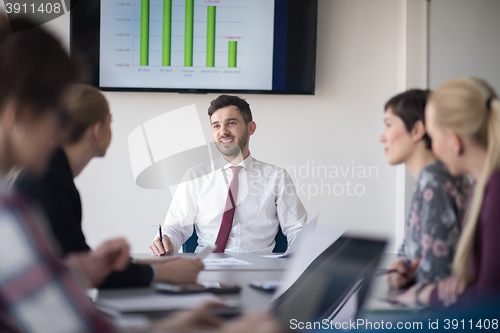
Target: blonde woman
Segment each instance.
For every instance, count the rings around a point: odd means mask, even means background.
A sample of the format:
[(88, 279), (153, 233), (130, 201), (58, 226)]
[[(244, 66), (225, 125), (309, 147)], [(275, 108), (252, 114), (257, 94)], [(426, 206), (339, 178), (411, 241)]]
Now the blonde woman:
[(462, 305), (467, 304), (480, 298), (492, 296), (500, 290), (500, 216), (500, 101), (491, 87), (484, 81), (472, 79), (457, 79), (441, 83), (430, 97), (426, 110), (427, 130), (433, 141), (432, 151), (448, 168), (453, 175), (469, 174), (474, 180), (475, 184), (472, 196), (469, 200), (470, 204), (464, 218), (462, 231), (453, 263), (452, 276), (437, 284), (429, 284), (420, 289), (412, 288), (401, 298), (407, 301), (413, 299), (418, 303), (435, 307), (448, 306), (455, 303)]

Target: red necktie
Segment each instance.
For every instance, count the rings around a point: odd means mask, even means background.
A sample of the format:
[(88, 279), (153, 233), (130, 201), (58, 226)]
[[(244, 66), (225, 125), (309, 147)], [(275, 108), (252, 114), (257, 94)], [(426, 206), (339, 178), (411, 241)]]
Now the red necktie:
[(225, 249), (233, 223), (235, 208), (235, 203), (237, 199), (238, 189), (238, 175), (242, 167), (230, 167), (233, 173), (233, 177), (230, 184), (226, 201), (225, 208), (222, 219), (222, 221), (217, 238), (215, 243), (216, 247), (215, 253), (223, 253)]

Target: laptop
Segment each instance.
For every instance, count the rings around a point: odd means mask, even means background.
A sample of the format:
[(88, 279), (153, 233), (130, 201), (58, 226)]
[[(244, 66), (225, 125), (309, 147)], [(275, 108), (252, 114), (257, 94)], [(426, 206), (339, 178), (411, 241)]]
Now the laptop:
[(362, 306), (366, 298), (371, 281), (385, 247), (387, 241), (360, 238), (349, 236), (340, 236), (337, 240), (312, 261), (296, 281), (285, 291), (273, 301), (271, 310), (285, 328), (296, 329), (309, 329), (306, 323), (315, 323), (321, 328), (334, 328), (334, 323), (355, 316)]

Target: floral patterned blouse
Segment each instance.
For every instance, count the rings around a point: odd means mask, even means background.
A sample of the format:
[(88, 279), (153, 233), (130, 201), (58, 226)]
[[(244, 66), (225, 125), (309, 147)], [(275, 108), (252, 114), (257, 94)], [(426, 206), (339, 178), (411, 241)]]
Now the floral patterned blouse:
[(415, 274), (415, 281), (424, 283), (440, 281), (451, 274), (452, 263), (460, 233), (460, 223), (465, 210), (467, 196), (469, 192), (470, 182), (464, 177), (452, 177), (442, 162), (434, 161), (421, 171), (412, 199), (403, 243), (398, 252), (398, 258), (402, 257), (410, 261), (420, 257), (419, 266)]

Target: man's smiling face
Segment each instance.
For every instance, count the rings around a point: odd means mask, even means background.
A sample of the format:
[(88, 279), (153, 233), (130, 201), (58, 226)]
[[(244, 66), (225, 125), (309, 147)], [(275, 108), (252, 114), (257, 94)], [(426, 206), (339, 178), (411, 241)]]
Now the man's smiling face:
[(253, 133), (250, 133), (249, 128), (253, 122), (246, 124), (237, 107), (235, 106), (227, 106), (216, 111), (212, 114), (211, 119), (212, 131), (214, 140), (218, 149), (228, 160), (233, 159), (238, 156), (241, 151), (244, 157), (248, 149), (249, 136)]

